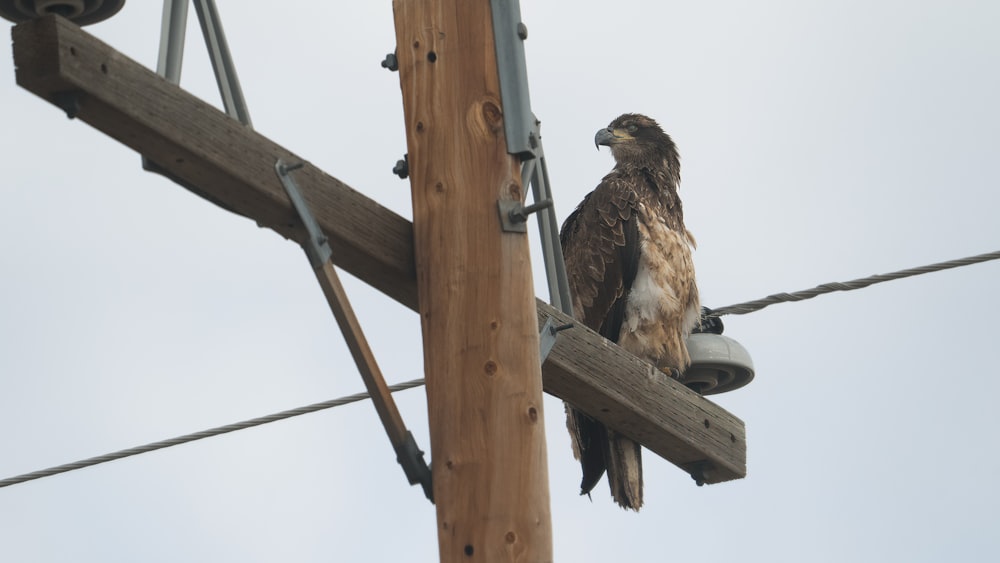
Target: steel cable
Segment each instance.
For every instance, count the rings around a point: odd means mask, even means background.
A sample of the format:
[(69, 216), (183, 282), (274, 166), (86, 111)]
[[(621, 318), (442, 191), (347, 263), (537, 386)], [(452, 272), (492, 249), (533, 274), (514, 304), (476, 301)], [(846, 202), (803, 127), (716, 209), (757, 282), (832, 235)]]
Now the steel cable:
[(760, 310), (773, 304), (805, 300), (824, 294), (840, 291), (846, 291), (864, 288), (874, 284), (970, 265), (993, 260), (1000, 259), (1000, 250), (988, 253), (912, 268), (884, 274), (880, 274), (844, 282), (834, 282), (822, 284), (811, 289), (803, 290), (790, 293), (777, 293), (761, 299), (713, 309), (705, 316), (712, 317), (717, 317), (725, 315), (741, 315)]
[[(340, 406), (370, 398), (370, 393), (362, 392), (336, 399), (301, 407), (185, 435), (94, 457), (0, 480), (0, 488), (120, 459), (223, 434)], [(390, 393), (424, 385), (424, 379), (418, 379), (389, 386)]]

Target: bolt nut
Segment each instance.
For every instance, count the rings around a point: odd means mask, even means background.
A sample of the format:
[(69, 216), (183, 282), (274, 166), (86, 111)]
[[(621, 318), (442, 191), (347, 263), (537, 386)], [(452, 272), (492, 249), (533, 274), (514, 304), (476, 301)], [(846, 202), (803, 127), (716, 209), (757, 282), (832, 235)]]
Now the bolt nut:
[(406, 179), (409, 173), (408, 164), (408, 156), (404, 154), (404, 159), (398, 161), (392, 169), (393, 173), (402, 179)]
[(526, 40), (528, 36), (528, 31), (526, 25), (522, 22), (517, 23), (517, 33), (518, 37), (522, 40)]
[(381, 66), (391, 71), (398, 71), (398, 61), (397, 57), (395, 53), (389, 53), (381, 63)]

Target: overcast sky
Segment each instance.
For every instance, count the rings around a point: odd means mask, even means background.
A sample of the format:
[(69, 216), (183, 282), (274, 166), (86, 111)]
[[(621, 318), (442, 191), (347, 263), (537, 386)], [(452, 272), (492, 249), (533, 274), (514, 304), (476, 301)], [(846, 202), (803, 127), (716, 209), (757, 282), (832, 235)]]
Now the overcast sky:
[[(525, 2), (522, 6), (533, 109), (539, 117), (560, 221), (613, 165), (609, 151), (594, 151), (593, 134), (621, 112), (643, 112), (659, 120), (681, 149), (686, 223), (700, 243), (695, 258), (704, 304), (716, 306), (1000, 249), (997, 189), (1000, 185), (1000, 4), (993, 1)], [(295, 244), (200, 199), (161, 177), (141, 172), (139, 155), (15, 85), (9, 49), (0, 58), (0, 146), (5, 172), (0, 192), (0, 478), (357, 392), (363, 387), (303, 254)], [(840, 562), (994, 561), (1000, 558), (997, 332), (999, 263), (987, 263), (726, 318), (726, 333), (749, 349), (758, 372), (751, 386), (712, 399), (747, 423), (749, 477), (698, 489), (688, 475), (648, 451), (645, 456), (646, 504), (640, 514), (619, 510), (600, 483), (592, 501), (578, 495), (579, 469), (571, 453), (560, 400), (545, 398), (555, 556), (559, 561)], [(0, 562), (211, 561), (437, 561), (435, 514), (418, 487), (408, 486), (370, 403), (364, 402), (0, 490)], [(378, 66), (395, 44), (391, 2), (218, 1), (256, 130), (405, 217), (411, 217), (408, 185), (390, 172), (406, 149), (398, 76)], [(418, 316), (345, 274), (347, 290), (387, 378), (394, 383), (423, 375)], [(155, 68), (161, 2), (132, 0), (117, 16), (88, 30), (141, 63)], [(218, 97), (192, 9), (182, 86), (215, 104)], [(395, 395), (420, 445), (429, 450), (423, 389)], [(545, 296), (543, 272), (536, 267), (536, 291)]]

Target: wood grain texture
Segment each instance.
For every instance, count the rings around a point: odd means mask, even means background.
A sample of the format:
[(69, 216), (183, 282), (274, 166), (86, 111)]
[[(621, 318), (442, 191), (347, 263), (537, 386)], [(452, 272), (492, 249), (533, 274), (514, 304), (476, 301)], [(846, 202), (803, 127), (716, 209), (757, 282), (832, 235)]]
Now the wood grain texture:
[[(304, 241), (305, 234), (272, 168), (277, 157), (293, 163), (302, 159), (136, 63), (66, 20), (51, 16), (12, 27), (17, 84), (58, 106), (66, 93), (75, 93), (79, 100), (78, 118), (153, 159), (189, 189), (290, 238)], [(698, 465), (707, 466), (706, 483), (717, 483), (746, 476), (746, 437), (743, 422), (720, 407), (674, 382), (638, 377), (648, 372), (648, 365), (584, 327), (561, 332), (543, 368), (544, 390), (573, 404), (687, 471)], [(296, 175), (296, 183), (331, 243), (334, 263), (411, 309), (418, 309), (412, 223), (307, 163)], [(546, 303), (536, 299), (538, 327), (549, 317), (570, 321)]]
[(398, 0), (393, 3), (396, 27), (397, 53), (407, 135), (414, 222), (414, 241), (430, 427), (434, 492), (438, 521), (439, 554), (441, 562), (502, 561), (546, 562), (553, 560), (538, 331), (527, 234), (503, 232), (497, 209), (498, 200), (522, 201), (519, 160), (507, 154), (489, 0)]
[(403, 447), (406, 440), (406, 429), (400, 414), (356, 316), (334, 266), (328, 261), (313, 270), (315, 274), (360, 373), (381, 421), (392, 444), (398, 453)]
[[(746, 477), (746, 428), (740, 419), (672, 379), (666, 377), (652, 366), (589, 329), (578, 324), (572, 329), (561, 332), (543, 368), (545, 391), (562, 398), (681, 468), (711, 484)], [(539, 323), (551, 317), (556, 325), (568, 324), (572, 319), (546, 304), (538, 302)]]
[[(75, 116), (151, 159), (188, 189), (225, 208), (300, 242), (307, 237), (273, 169), (278, 157), (289, 163), (305, 161), (301, 158), (130, 59), (63, 18), (50, 16), (13, 27), (16, 80), (21, 86), (60, 106), (75, 97), (79, 107)], [(294, 174), (302, 193), (328, 238), (339, 266), (413, 309), (416, 305), (412, 246), (392, 243), (411, 239), (411, 224), (307, 162)]]

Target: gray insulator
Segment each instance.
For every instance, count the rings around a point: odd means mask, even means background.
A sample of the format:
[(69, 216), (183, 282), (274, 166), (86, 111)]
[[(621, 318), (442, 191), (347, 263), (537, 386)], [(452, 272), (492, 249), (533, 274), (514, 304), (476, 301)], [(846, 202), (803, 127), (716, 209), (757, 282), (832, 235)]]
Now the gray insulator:
[(19, 23), (52, 14), (60, 15), (81, 26), (93, 24), (109, 18), (117, 13), (123, 6), (126, 0), (0, 0), (0, 16), (15, 23)]
[(726, 336), (707, 333), (696, 333), (689, 336), (687, 340), (688, 351), (691, 358), (691, 366), (678, 378), (681, 383), (704, 395), (723, 393), (745, 386), (754, 378), (754, 367), (750, 356), (746, 349), (735, 340)]

